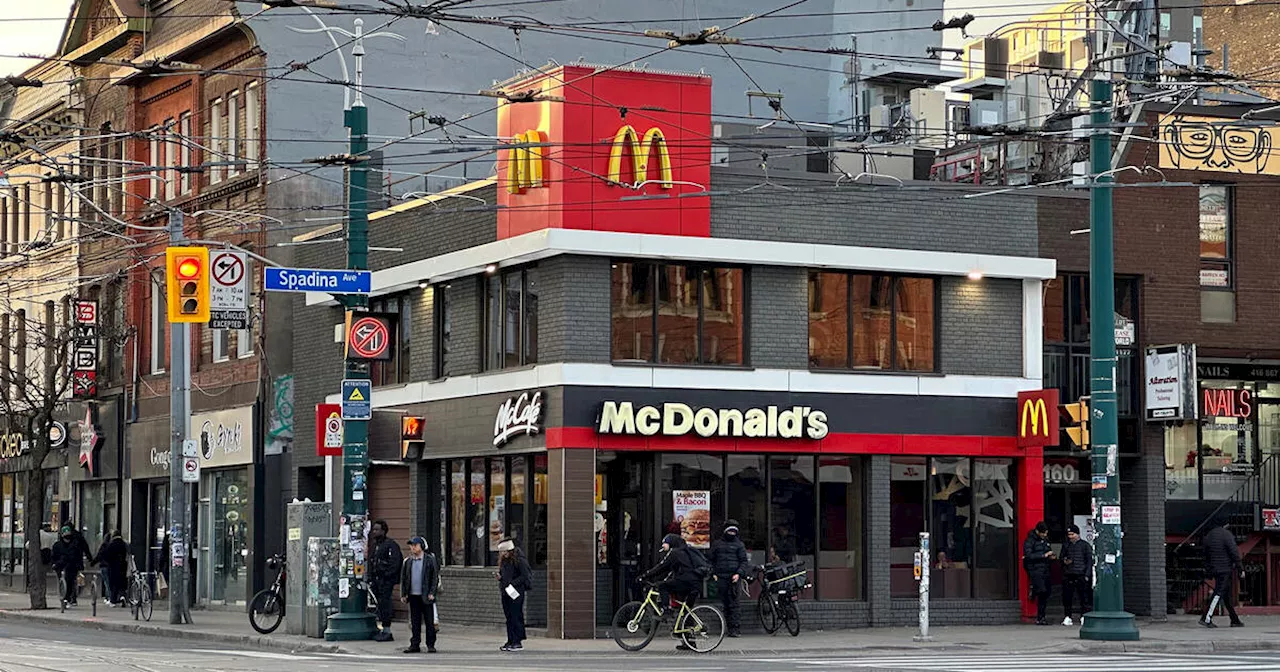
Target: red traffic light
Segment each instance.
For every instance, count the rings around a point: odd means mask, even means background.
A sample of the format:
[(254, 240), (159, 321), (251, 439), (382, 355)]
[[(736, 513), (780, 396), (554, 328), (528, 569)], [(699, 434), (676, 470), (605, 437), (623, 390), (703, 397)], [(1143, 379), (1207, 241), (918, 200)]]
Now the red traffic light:
[(175, 269), (175, 273), (178, 278), (184, 280), (188, 280), (197, 278), (201, 271), (201, 265), (199, 260), (194, 258), (184, 258), (178, 260)]

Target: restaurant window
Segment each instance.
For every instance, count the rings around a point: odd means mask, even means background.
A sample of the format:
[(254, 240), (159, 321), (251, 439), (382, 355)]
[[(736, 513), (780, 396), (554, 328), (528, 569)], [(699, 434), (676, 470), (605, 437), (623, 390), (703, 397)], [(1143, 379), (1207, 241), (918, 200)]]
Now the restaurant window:
[[(441, 472), (450, 474), (446, 498), (442, 479), (440, 530), (444, 555), (452, 565), (496, 566), (498, 558), (497, 547), (504, 538), (511, 538), (534, 567), (546, 566), (546, 513), (547, 492), (546, 454), (531, 456), (518, 456), (454, 460), (440, 463)], [(530, 466), (535, 472), (530, 480)]]
[(532, 550), (529, 554), (531, 564), (535, 568), (546, 567), (548, 556), (547, 540), (548, 536), (548, 498), (549, 494), (548, 461), (546, 453), (540, 453), (532, 456), (534, 484), (534, 506), (529, 518), (532, 531), (529, 544)]
[(936, 279), (930, 278), (858, 273), (853, 274), (811, 271), (809, 275), (809, 345), (810, 365), (815, 368), (843, 368), (929, 372), (936, 371), (938, 294)]
[(1235, 320), (1233, 245), (1233, 190), (1226, 185), (1201, 185), (1199, 191), (1199, 239), (1200, 261), (1199, 282), (1201, 289), (1201, 316), (1203, 322), (1231, 323)]
[(612, 298), (612, 357), (614, 361), (654, 362), (664, 364), (692, 364), (741, 365), (745, 363), (745, 273), (742, 268), (632, 262), (613, 262), (612, 267), (611, 294)]
[(488, 541), (487, 533), (486, 498), (486, 466), (484, 458), (474, 458), (469, 461), (469, 493), (467, 511), (467, 565), (484, 566)]
[(538, 338), (537, 327), (538, 296), (540, 289), (539, 275), (536, 268), (510, 270), (487, 276), (485, 280), (484, 358), (485, 370), (494, 370), (536, 363)]
[(862, 599), (864, 543), (864, 478), (861, 458), (838, 456), (818, 456), (818, 494), (819, 510), (817, 526), (819, 540), (817, 570), (817, 597), (821, 599)]
[(814, 567), (816, 531), (815, 527), (816, 497), (814, 478), (814, 458), (810, 456), (782, 456), (770, 458), (770, 495), (771, 511), (770, 562), (804, 562), (806, 567), (810, 569)]
[(663, 514), (660, 518), (665, 526), (664, 533), (682, 534), (690, 546), (704, 551), (709, 550), (711, 541), (721, 531), (713, 528), (713, 523), (721, 526), (724, 519), (724, 486), (723, 461), (720, 455), (689, 453), (667, 453), (660, 456), (660, 498)]
[(453, 324), (452, 284), (436, 284), (432, 290), (435, 315), (434, 320), (435, 342), (435, 377), (440, 378), (449, 377), (453, 372), (454, 359), (451, 339)]
[(768, 496), (765, 457), (757, 455), (728, 455), (727, 460), (727, 502), (726, 519), (737, 520), (739, 527), (739, 537), (745, 545), (752, 565), (764, 564), (767, 559), (769, 532), (767, 525), (768, 517)]
[(506, 476), (504, 459), (498, 458), (489, 461), (488, 508), (486, 531), (488, 557), (487, 564), (492, 565), (497, 565), (498, 545), (505, 537), (507, 532), (506, 523)]
[(466, 537), (464, 528), (465, 522), (467, 495), (467, 489), (465, 477), (465, 463), (461, 460), (451, 460), (450, 465), (450, 488), (449, 509), (450, 513), (449, 550), (448, 556), (450, 564), (459, 565), (466, 565), (465, 544)]
[(370, 313), (380, 313), (388, 316), (391, 328), (390, 358), (385, 360), (372, 360), (370, 368), (370, 375), (373, 386), (402, 384), (410, 381), (410, 349), (412, 326), (412, 297), (406, 293), (382, 298), (371, 301), (369, 309)]
[(978, 460), (961, 457), (892, 457), (891, 464), (891, 595), (903, 597), (916, 594), (913, 564), (919, 532), (930, 532), (931, 555), (929, 562), (933, 595), (946, 598), (1015, 599), (1014, 588), (1017, 584), (1015, 505), (1011, 460), (993, 459)]

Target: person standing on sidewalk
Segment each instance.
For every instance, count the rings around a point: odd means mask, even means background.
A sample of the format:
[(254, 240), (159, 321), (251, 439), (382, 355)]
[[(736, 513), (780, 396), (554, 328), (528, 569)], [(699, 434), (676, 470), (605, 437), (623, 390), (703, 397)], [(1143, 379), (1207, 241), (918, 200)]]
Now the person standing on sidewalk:
[(727, 636), (732, 637), (740, 637), (740, 617), (739, 594), (740, 580), (749, 570), (749, 558), (744, 544), (739, 537), (739, 528), (736, 520), (728, 519), (721, 537), (711, 547), (710, 560), (727, 622)]
[(1067, 539), (1062, 548), (1063, 582), (1064, 626), (1073, 626), (1073, 598), (1078, 596), (1080, 601), (1082, 624), (1084, 614), (1092, 610), (1092, 574), (1094, 559), (1091, 545), (1081, 538), (1078, 526), (1070, 525), (1067, 529)]
[(104, 597), (109, 603), (123, 605), (124, 593), (127, 587), (127, 570), (128, 546), (118, 530), (112, 530), (103, 543), (94, 561), (99, 566), (103, 581), (104, 591)]
[(500, 649), (504, 651), (523, 651), (522, 643), (526, 638), (524, 611), (525, 598), (528, 592), (533, 587), (532, 572), (523, 555), (510, 538), (505, 538), (499, 544), (499, 568), (498, 575), (501, 591), (501, 596), (507, 631), (507, 642)]
[(410, 557), (403, 559), (400, 584), (402, 600), (409, 604), (411, 633), (410, 644), (403, 652), (408, 654), (421, 652), (420, 646), (424, 619), (426, 620), (427, 653), (436, 653), (436, 630), (433, 626), (432, 617), (438, 573), (438, 569), (434, 556), (425, 552), (427, 546), (425, 541), (420, 535), (409, 539)]
[(1046, 618), (1047, 605), (1051, 590), (1050, 583), (1050, 566), (1055, 556), (1047, 540), (1048, 528), (1044, 522), (1040, 520), (1024, 541), (1023, 556), (1023, 564), (1029, 580), (1031, 595), (1035, 598), (1037, 605), (1036, 625), (1048, 625)]
[(1199, 623), (1204, 627), (1213, 628), (1218, 626), (1212, 622), (1212, 617), (1220, 603), (1224, 606), (1230, 618), (1230, 627), (1244, 627), (1236, 612), (1233, 605), (1234, 580), (1237, 574), (1243, 577), (1242, 558), (1234, 534), (1226, 528), (1223, 520), (1219, 518), (1214, 520), (1213, 527), (1203, 538), (1206, 557), (1206, 570), (1214, 579), (1214, 589), (1211, 603)]
[(371, 587), (377, 600), (377, 615), (381, 628), (373, 637), (375, 642), (389, 642), (394, 640), (391, 630), (391, 623), (394, 611), (392, 597), (394, 588), (400, 581), (400, 573), (404, 560), (398, 544), (388, 536), (389, 528), (385, 520), (375, 520), (371, 527), (372, 552), (369, 561)]
[(75, 605), (78, 591), (78, 576), (85, 566), (85, 561), (88, 556), (81, 542), (77, 540), (72, 527), (64, 526), (60, 531), (60, 538), (54, 545), (52, 551), (52, 567), (64, 581), (65, 591), (61, 598), (68, 605)]

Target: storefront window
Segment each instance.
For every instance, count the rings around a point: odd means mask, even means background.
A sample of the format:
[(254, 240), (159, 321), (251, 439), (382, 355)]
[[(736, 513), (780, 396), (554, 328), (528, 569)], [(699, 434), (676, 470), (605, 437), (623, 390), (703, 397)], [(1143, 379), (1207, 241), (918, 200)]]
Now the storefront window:
[(723, 477), (723, 459), (720, 455), (690, 454), (662, 454), (660, 461), (660, 501), (662, 505), (660, 520), (664, 521), (664, 533), (680, 533), (691, 547), (706, 550), (714, 536), (723, 525), (724, 516)]
[(1205, 381), (1200, 391), (1201, 411), (1200, 418), (1201, 440), (1200, 449), (1204, 499), (1222, 500), (1232, 497), (1253, 472), (1255, 445), (1252, 411), (1256, 404), (1253, 398), (1251, 383), (1235, 383), (1227, 381)]
[(465, 530), (467, 491), (464, 469), (465, 462), (461, 460), (452, 460), (451, 465), (451, 482), (450, 507), (451, 515), (449, 539), (450, 543), (450, 563), (463, 566), (466, 562), (465, 545)]
[(0, 475), (0, 488), (3, 494), (3, 516), (0, 541), (0, 562), (3, 566), (4, 571), (11, 573), (14, 569), (15, 561), (14, 557), (15, 551), (13, 544), (13, 534), (18, 523), (15, 519), (13, 507), (15, 476), (11, 474)]
[(913, 568), (914, 555), (919, 547), (918, 534), (926, 530), (926, 457), (891, 457), (890, 502), (891, 506), (890, 529), (891, 595), (903, 597), (915, 596), (917, 592), (914, 579)]
[(735, 519), (739, 524), (739, 535), (747, 549), (752, 564), (763, 564), (767, 559), (769, 531), (767, 525), (768, 506), (765, 457), (755, 455), (730, 455), (727, 459), (727, 506), (726, 519)]
[(168, 571), (169, 563), (165, 555), (163, 546), (169, 520), (169, 490), (168, 483), (158, 482), (151, 485), (149, 489), (150, 503), (150, 524), (148, 528), (148, 571)]
[(530, 518), (532, 529), (529, 557), (533, 568), (545, 567), (547, 562), (548, 516), (547, 506), (549, 489), (546, 453), (541, 453), (533, 456), (534, 470), (534, 504)]
[(487, 527), (488, 549), (488, 564), (495, 565), (497, 561), (498, 546), (506, 534), (505, 524), (506, 516), (506, 488), (504, 459), (500, 458), (490, 460), (490, 482), (489, 486)]
[(212, 588), (210, 595), (211, 601), (241, 602), (247, 599), (247, 573), (245, 552), (248, 547), (247, 527), (250, 519), (251, 508), (248, 486), (248, 473), (245, 468), (212, 472), (213, 496), (211, 535)]
[(862, 599), (864, 533), (863, 529), (864, 481), (861, 459), (852, 457), (820, 457), (818, 472), (819, 498), (819, 555), (817, 569), (817, 586), (819, 599)]
[(517, 545), (529, 552), (529, 548), (525, 531), (525, 503), (527, 495), (527, 459), (523, 456), (515, 456), (511, 458), (510, 485), (510, 492), (506, 504), (508, 535), (516, 541)]
[(783, 562), (803, 561), (808, 569), (814, 569), (816, 493), (814, 483), (814, 458), (810, 456), (770, 457), (771, 520), (772, 528), (770, 542), (772, 559)]
[(486, 557), (488, 528), (485, 503), (485, 485), (486, 467), (484, 458), (473, 458), (470, 462), (469, 494), (467, 512), (467, 565), (484, 566)]
[(1168, 499), (1199, 499), (1197, 448), (1197, 426), (1193, 423), (1187, 423), (1180, 426), (1164, 426), (1165, 465), (1166, 471), (1166, 495)]
[(1014, 560), (1020, 555), (1017, 549), (1019, 541), (1016, 537), (1012, 460), (984, 460), (974, 460), (972, 480), (976, 569), (974, 575), (974, 597), (989, 599), (1015, 599), (1018, 565)]
[(970, 485), (970, 460), (966, 458), (933, 458), (930, 472), (931, 546), (931, 589), (934, 595), (944, 598), (969, 597), (972, 589), (970, 581), (973, 562), (972, 514), (973, 494)]

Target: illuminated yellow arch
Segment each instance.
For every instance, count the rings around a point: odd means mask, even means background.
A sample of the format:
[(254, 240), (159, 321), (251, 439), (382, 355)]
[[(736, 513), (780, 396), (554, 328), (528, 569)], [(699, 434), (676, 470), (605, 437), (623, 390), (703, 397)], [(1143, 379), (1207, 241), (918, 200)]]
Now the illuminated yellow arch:
[(648, 166), (652, 153), (656, 151), (658, 158), (658, 178), (663, 188), (671, 188), (674, 184), (668, 147), (664, 135), (660, 129), (653, 127), (647, 130), (641, 139), (632, 125), (624, 125), (616, 132), (611, 148), (607, 176), (612, 182), (622, 183), (622, 163), (624, 148), (629, 147), (631, 151), (633, 174), (637, 184), (648, 179)]

